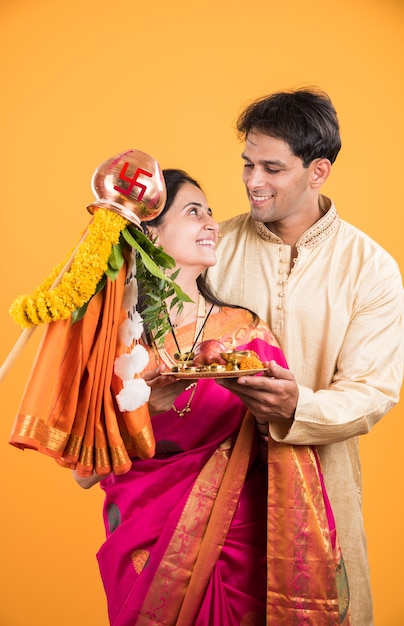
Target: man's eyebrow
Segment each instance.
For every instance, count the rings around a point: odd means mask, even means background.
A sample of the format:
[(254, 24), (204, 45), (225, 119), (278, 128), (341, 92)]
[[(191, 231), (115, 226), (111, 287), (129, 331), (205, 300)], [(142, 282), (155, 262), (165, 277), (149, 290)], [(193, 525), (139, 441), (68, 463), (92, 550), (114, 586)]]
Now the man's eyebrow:
[[(274, 165), (282, 167), (286, 166), (284, 162), (278, 159), (272, 159), (274, 160), (267, 159), (269, 160), (260, 160), (259, 163), (263, 165)], [(248, 156), (244, 153), (242, 153), (241, 157), (243, 159), (251, 162)]]

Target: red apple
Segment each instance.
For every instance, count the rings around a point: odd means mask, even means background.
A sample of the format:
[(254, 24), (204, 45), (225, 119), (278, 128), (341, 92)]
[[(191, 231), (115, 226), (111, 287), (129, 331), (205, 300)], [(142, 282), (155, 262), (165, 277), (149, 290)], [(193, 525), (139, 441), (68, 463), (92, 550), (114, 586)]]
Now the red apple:
[(221, 358), (221, 353), (227, 350), (223, 343), (215, 339), (211, 339), (200, 342), (195, 348), (194, 353), (193, 365), (197, 366), (210, 365), (214, 363), (222, 365), (226, 363), (222, 357)]

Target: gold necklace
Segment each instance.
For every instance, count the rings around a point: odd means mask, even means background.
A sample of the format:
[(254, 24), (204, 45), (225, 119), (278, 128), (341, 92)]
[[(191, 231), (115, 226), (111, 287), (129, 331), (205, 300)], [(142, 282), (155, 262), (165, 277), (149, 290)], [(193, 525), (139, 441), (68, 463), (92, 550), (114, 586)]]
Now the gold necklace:
[(173, 403), (172, 408), (172, 409), (180, 418), (184, 418), (185, 414), (191, 412), (191, 403), (195, 394), (197, 386), (198, 381), (192, 383), (185, 388), (185, 391), (190, 390), (192, 389), (191, 393), (187, 402), (185, 406), (181, 409), (177, 409)]
[[(207, 318), (206, 313), (206, 303), (204, 298), (199, 292), (198, 296), (197, 313), (194, 335), (194, 344), (200, 336), (202, 339), (204, 325)], [(173, 402), (172, 409), (180, 418), (184, 418), (186, 414), (191, 413), (191, 404), (195, 394), (198, 382), (197, 380), (187, 386), (184, 391), (192, 390), (187, 402), (182, 409), (178, 409)], [(157, 348), (158, 353), (163, 362), (171, 361), (171, 365), (176, 362), (169, 356), (164, 348)]]

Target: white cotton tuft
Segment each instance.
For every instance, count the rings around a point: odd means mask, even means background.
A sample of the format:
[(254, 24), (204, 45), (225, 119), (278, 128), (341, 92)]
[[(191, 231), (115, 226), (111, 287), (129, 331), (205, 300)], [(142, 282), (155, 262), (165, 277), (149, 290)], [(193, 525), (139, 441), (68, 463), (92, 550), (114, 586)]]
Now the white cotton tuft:
[(131, 352), (131, 356), (134, 363), (135, 373), (140, 373), (145, 369), (148, 364), (149, 360), (149, 356), (147, 351), (145, 347), (139, 344), (136, 344)]
[(120, 378), (125, 381), (132, 379), (134, 375), (143, 371), (148, 363), (149, 359), (147, 351), (142, 345), (139, 344), (135, 346), (130, 354), (125, 353), (116, 358), (114, 364), (114, 373)]
[(116, 397), (116, 398), (120, 411), (133, 411), (145, 404), (148, 400), (150, 395), (150, 388), (143, 379), (131, 379), (133, 380), (124, 381), (123, 388)]
[(133, 360), (130, 354), (123, 354), (115, 359), (114, 366), (114, 371), (117, 376), (122, 380), (129, 380), (134, 377), (134, 373)]
[(140, 339), (141, 336), (143, 332), (143, 319), (140, 314), (136, 311), (135, 311), (133, 315), (133, 320), (132, 318), (133, 326), (133, 338), (136, 340)]
[(118, 331), (119, 339), (125, 346), (129, 346), (133, 343), (135, 331), (135, 325), (131, 319), (128, 318), (122, 322), (119, 327)]

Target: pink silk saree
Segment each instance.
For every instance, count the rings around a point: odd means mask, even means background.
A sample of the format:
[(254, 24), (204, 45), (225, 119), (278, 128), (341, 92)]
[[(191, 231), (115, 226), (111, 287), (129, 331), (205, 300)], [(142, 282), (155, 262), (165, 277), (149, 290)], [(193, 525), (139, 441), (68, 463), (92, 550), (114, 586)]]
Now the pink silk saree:
[[(239, 399), (210, 379), (199, 380), (188, 414), (181, 418), (173, 409), (152, 419), (156, 448), (155, 458), (133, 458), (131, 470), (123, 475), (110, 475), (100, 483), (105, 492), (104, 519), (107, 538), (97, 556), (106, 593), (111, 626), (175, 625), (180, 626), (264, 626), (314, 626), (349, 625), (349, 590), (332, 514), (323, 483), (320, 465), (315, 449), (304, 446), (286, 446), (269, 440), (267, 467), (258, 456), (259, 445), (253, 417)], [(229, 347), (247, 347), (255, 351), (263, 361), (273, 359), (286, 368), (286, 362), (271, 332), (263, 322), (254, 327), (248, 312), (226, 308), (207, 320), (203, 338), (218, 338)], [(193, 325), (178, 330), (179, 343), (183, 349), (192, 344)], [(178, 409), (186, 405), (191, 393), (189, 388), (175, 402)], [(165, 349), (170, 355), (177, 351), (171, 337), (166, 337)], [(149, 367), (157, 365), (151, 353)]]

